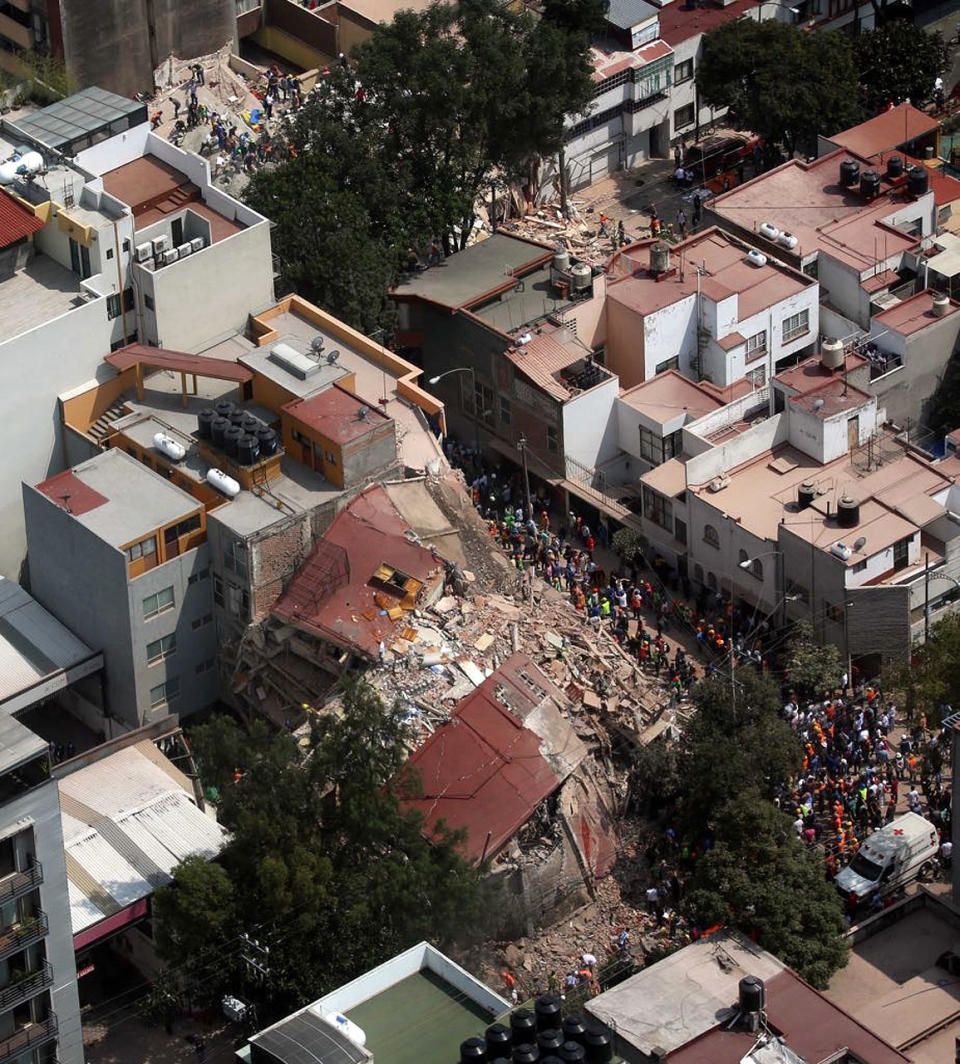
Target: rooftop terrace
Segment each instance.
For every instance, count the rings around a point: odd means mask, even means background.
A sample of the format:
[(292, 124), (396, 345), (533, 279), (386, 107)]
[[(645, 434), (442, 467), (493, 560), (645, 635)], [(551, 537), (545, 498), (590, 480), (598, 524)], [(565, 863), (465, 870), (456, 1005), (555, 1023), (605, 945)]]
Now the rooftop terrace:
[(81, 292), (79, 277), (47, 256), (38, 253), (27, 266), (0, 280), (0, 319), (3, 341), (31, 330), (88, 302)]

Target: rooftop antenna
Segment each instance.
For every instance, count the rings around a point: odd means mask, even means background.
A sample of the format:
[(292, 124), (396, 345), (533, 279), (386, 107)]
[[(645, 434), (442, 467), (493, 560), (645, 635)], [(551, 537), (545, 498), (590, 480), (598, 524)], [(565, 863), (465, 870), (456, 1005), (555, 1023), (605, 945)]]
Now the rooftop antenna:
[(853, 546), (853, 550), (857, 552), (861, 551), (865, 546), (867, 541), (865, 536), (861, 536), (854, 542)]
[(319, 359), (325, 342), (323, 336), (316, 336), (310, 341), (309, 348), (309, 355), (319, 362)]

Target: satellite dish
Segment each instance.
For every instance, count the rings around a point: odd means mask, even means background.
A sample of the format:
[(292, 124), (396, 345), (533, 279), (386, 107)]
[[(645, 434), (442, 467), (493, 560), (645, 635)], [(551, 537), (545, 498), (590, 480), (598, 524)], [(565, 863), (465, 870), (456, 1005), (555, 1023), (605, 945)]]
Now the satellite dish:
[(319, 355), (324, 346), (325, 340), (323, 336), (315, 336), (310, 342), (309, 348), (312, 354)]
[(366, 405), (362, 405), (358, 410), (357, 415), (360, 420), (365, 420), (369, 412), (369, 407)]
[(857, 539), (853, 545), (853, 549), (859, 552), (865, 547), (866, 543), (866, 537), (862, 536)]
[(824, 404), (824, 400), (821, 398), (817, 398), (813, 403), (813, 410), (818, 411), (822, 408)]
[(326, 353), (326, 360), (329, 365), (333, 365), (338, 361), (340, 354), (340, 350), (333, 350)]

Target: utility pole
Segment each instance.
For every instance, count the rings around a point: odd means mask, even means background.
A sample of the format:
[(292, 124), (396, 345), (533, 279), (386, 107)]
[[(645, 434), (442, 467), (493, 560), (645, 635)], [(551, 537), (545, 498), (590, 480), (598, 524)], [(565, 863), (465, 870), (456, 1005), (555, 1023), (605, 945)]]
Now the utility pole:
[(561, 212), (564, 219), (566, 219), (568, 210), (567, 191), (566, 163), (565, 150), (562, 144), (558, 151), (558, 165)]
[(925, 554), (924, 581), (925, 592), (924, 605), (924, 643), (927, 644), (929, 639), (930, 614), (929, 603), (929, 553), (928, 550)]
[(526, 516), (528, 520), (532, 517), (533, 511), (531, 497), (526, 448), (527, 442), (525, 435), (522, 432), (517, 442), (517, 446), (521, 456), (524, 481)]
[(269, 966), (269, 947), (260, 945), (258, 941), (252, 938), (245, 932), (240, 935), (242, 943), (242, 950), (241, 955), (248, 968), (249, 973), (254, 981), (264, 982), (272, 973)]
[[(844, 645), (846, 661), (846, 667), (847, 685), (853, 688), (852, 671), (852, 659), (850, 646), (849, 627), (849, 607), (853, 604), (845, 598), (844, 605)], [(846, 687), (844, 693), (846, 695)]]

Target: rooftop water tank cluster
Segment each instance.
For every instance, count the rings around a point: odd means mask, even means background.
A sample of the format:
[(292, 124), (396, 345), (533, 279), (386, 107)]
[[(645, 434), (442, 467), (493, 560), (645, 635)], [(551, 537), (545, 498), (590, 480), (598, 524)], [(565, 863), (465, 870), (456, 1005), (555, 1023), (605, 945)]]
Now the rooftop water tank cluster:
[(598, 1025), (588, 1025), (583, 1016), (576, 1013), (562, 1017), (561, 999), (553, 994), (544, 994), (536, 999), (534, 1010), (519, 1008), (510, 1013), (509, 1026), (498, 1022), (487, 1028), (484, 1036), (469, 1038), (460, 1045), (460, 1064), (605, 1064), (613, 1059), (613, 1049), (610, 1034)]
[(279, 448), (277, 433), (270, 427), (229, 400), (221, 400), (211, 407), (201, 410), (198, 416), (198, 434), (200, 439), (209, 441), (213, 446), (235, 460), (238, 465), (249, 466), (277, 452)]

